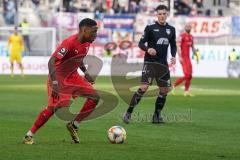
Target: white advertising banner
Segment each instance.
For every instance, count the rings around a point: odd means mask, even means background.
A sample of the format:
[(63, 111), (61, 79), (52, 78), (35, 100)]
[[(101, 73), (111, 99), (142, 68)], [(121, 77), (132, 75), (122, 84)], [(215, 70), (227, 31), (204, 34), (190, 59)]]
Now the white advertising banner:
[[(24, 74), (39, 75), (44, 75), (48, 74), (48, 63), (49, 57), (32, 57), (26, 56), (22, 58), (22, 62), (24, 69)], [(0, 57), (0, 74), (10, 74), (10, 66), (9, 57), (3, 56), (5, 57)], [(15, 74), (19, 74), (20, 72), (19, 66), (15, 63), (14, 66), (14, 72)]]
[[(198, 77), (228, 77), (228, 58), (229, 54), (234, 47), (239, 55), (240, 53), (240, 47), (228, 46), (196, 46), (200, 52), (200, 60), (198, 64), (192, 57), (193, 72), (193, 76)], [(47, 62), (48, 64), (49, 57), (29, 57), (25, 56), (27, 57), (23, 57), (22, 61), (24, 68), (24, 74), (33, 74), (37, 75), (42, 74), (48, 74), (48, 67)], [(99, 46), (95, 46), (90, 49), (90, 55), (94, 55), (101, 58), (103, 65), (101, 69), (100, 75), (111, 75), (111, 68), (112, 57), (103, 57), (102, 53), (104, 50)], [(125, 63), (119, 64), (121, 63), (114, 64), (113, 63), (114, 67), (118, 66), (120, 69), (122, 64), (124, 68), (127, 72), (129, 66), (129, 71), (133, 65), (137, 64), (141, 65), (143, 61), (143, 54), (138, 54), (134, 56), (134, 51), (138, 52), (139, 51), (137, 46), (135, 46), (127, 53), (128, 57), (127, 62), (132, 64), (130, 65)], [(10, 74), (10, 67), (9, 58), (5, 56), (0, 56), (0, 74)], [(179, 62), (174, 66), (170, 66), (171, 76), (179, 76), (183, 75), (182, 68)], [(141, 67), (138, 67), (140, 71), (136, 72), (132, 72), (127, 75), (141, 75)], [(15, 66), (15, 73), (17, 74), (21, 73), (16, 63)]]
[[(180, 16), (182, 17), (177, 17), (169, 18), (168, 20), (169, 24), (175, 26), (177, 35), (183, 31), (185, 24), (190, 23), (192, 24), (192, 33), (194, 37), (200, 38), (213, 37), (217, 37), (226, 35), (230, 34), (231, 28), (231, 17), (188, 17)], [(141, 33), (144, 31), (144, 27), (148, 24), (149, 24), (156, 20), (156, 16), (142, 15), (137, 15), (136, 19), (135, 28), (136, 26), (136, 31)]]

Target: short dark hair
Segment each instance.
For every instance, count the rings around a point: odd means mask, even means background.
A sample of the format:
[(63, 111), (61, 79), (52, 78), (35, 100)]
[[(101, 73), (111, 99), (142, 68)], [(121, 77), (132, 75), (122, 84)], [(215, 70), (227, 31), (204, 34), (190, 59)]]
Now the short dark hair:
[(168, 12), (168, 7), (164, 5), (160, 5), (156, 7), (155, 11), (162, 10), (167, 10)]
[(98, 23), (94, 20), (89, 18), (85, 18), (79, 22), (79, 28), (84, 27), (82, 26), (87, 26), (91, 27), (92, 26), (96, 26), (97, 24)]

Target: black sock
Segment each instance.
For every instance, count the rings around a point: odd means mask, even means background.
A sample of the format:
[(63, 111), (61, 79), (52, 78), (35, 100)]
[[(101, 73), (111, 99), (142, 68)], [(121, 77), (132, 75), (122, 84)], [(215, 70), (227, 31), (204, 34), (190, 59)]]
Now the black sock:
[(158, 95), (158, 96), (155, 103), (155, 113), (156, 115), (157, 113), (158, 117), (165, 104), (166, 100), (166, 95)]
[(145, 92), (143, 91), (139, 88), (137, 92), (135, 92), (133, 96), (129, 105), (129, 107), (127, 111), (128, 113), (132, 113), (134, 108), (140, 101), (142, 97)]

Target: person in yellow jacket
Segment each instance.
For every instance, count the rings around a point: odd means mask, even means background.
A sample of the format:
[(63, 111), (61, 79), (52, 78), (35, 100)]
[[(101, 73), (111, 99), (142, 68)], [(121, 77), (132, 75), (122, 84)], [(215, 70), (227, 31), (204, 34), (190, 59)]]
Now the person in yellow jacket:
[(13, 73), (14, 67), (14, 62), (15, 60), (18, 64), (21, 71), (21, 75), (22, 77), (24, 76), (23, 71), (23, 66), (21, 60), (22, 62), (22, 51), (24, 51), (24, 45), (23, 41), (22, 36), (18, 34), (18, 31), (16, 26), (14, 29), (14, 33), (11, 35), (10, 36), (8, 40), (8, 47), (10, 51), (10, 59), (11, 67), (10, 65), (11, 74), (12, 78), (14, 75), (14, 71)]
[(201, 57), (201, 54), (198, 48), (197, 48), (194, 55), (194, 58), (197, 62), (198, 65)]
[(229, 61), (232, 62), (236, 62), (234, 61), (238, 60), (238, 58), (239, 58), (237, 53), (235, 49), (233, 48), (231, 53), (229, 55)]
[(29, 36), (30, 32), (29, 27), (30, 26), (26, 18), (24, 18), (22, 23), (20, 23), (20, 25), (22, 32), (22, 36), (24, 41), (25, 49), (27, 52), (27, 54), (30, 54), (31, 49)]

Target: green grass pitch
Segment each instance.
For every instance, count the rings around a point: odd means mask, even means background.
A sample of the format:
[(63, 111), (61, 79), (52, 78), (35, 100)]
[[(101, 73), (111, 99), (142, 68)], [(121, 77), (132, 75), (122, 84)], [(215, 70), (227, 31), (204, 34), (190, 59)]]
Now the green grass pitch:
[[(31, 159), (36, 160), (40, 159), (55, 160), (81, 159), (85, 160), (89, 159), (96, 160), (120, 159), (129, 160), (143, 159), (176, 160), (219, 160), (224, 159), (229, 160), (233, 159), (240, 160), (240, 79), (234, 79), (194, 78), (192, 82), (192, 91), (196, 96), (191, 98), (182, 96), (182, 87), (178, 88), (176, 96), (168, 95), (167, 102), (164, 111), (164, 116), (169, 122), (163, 125), (154, 125), (150, 123), (151, 115), (154, 109), (155, 98), (143, 98), (135, 110), (132, 123), (127, 125), (122, 122), (121, 117), (128, 105), (120, 100), (118, 106), (111, 112), (98, 118), (82, 123), (80, 127), (79, 132), (81, 144), (71, 144), (71, 139), (65, 127), (66, 122), (59, 119), (55, 116), (35, 135), (36, 145), (26, 145), (22, 144), (22, 139), (25, 133), (31, 126), (38, 114), (47, 103), (46, 86), (46, 76), (27, 76), (23, 79), (18, 76), (12, 77), (1, 75), (0, 78), (0, 160), (27, 160)], [(127, 130), (127, 138), (124, 144), (110, 144), (107, 139), (107, 129), (114, 125), (121, 125)], [(95, 88), (115, 94), (109, 77), (98, 77)], [(72, 111), (78, 111), (82, 103), (81, 99), (73, 105)]]

